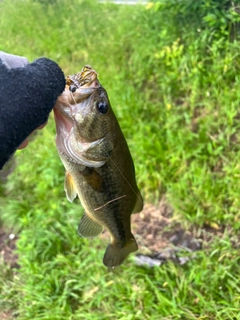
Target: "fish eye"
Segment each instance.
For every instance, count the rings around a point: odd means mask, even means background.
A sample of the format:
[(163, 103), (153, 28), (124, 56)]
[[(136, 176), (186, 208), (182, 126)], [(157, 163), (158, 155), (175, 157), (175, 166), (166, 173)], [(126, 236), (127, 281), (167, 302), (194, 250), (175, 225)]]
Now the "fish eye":
[(70, 85), (69, 87), (69, 91), (74, 92), (75, 92), (77, 88), (76, 87), (75, 85)]
[(108, 103), (105, 101), (99, 101), (96, 106), (97, 110), (102, 114), (106, 114), (108, 110)]

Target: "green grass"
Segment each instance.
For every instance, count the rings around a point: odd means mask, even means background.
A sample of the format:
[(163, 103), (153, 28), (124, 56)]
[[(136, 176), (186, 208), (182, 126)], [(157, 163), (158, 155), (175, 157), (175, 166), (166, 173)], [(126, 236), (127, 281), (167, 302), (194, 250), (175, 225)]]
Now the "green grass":
[(100, 239), (86, 240), (80, 239), (76, 232), (79, 219), (83, 212), (78, 200), (72, 204), (68, 203), (63, 190), (64, 170), (56, 151), (54, 139), (55, 131), (53, 118), (50, 116), (49, 124), (34, 138), (29, 147), (16, 153), (17, 166), (7, 183), (1, 186), (0, 208), (1, 218), (6, 227), (13, 227), (19, 233), (18, 248), (20, 270), (11, 270), (1, 261), (0, 276), (0, 310), (12, 309), (19, 320), (43, 320), (116, 319), (128, 320), (149, 319), (240, 319), (240, 288), (239, 254), (240, 202), (239, 163), (240, 155), (239, 138), (240, 132), (239, 111), (240, 89), (239, 40), (229, 42), (221, 28), (213, 31), (190, 20), (179, 26), (176, 21), (174, 10), (167, 11), (159, 3), (149, 8), (142, 6), (116, 6), (112, 4), (98, 4), (92, 1), (52, 1), (52, 5), (44, 1), (0, 1), (0, 49), (28, 57), (31, 61), (41, 56), (46, 56), (58, 62), (66, 74), (77, 73), (87, 62), (99, 72), (102, 85), (107, 89), (112, 105), (129, 144), (135, 163), (138, 183), (146, 201), (157, 202), (164, 193), (174, 210), (175, 217), (187, 228), (200, 228), (206, 225), (225, 230), (221, 236), (217, 236), (184, 267), (170, 263), (158, 268), (148, 269), (135, 266), (130, 257), (118, 271), (109, 274), (101, 261), (107, 243)]

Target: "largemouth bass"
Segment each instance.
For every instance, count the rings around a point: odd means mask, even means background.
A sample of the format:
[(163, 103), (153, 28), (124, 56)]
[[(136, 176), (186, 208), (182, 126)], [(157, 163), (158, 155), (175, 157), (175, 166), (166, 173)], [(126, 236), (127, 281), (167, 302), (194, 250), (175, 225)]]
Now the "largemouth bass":
[(80, 73), (66, 77), (66, 89), (59, 98), (55, 106), (54, 111), (57, 132), (56, 143), (59, 155), (66, 170), (64, 189), (68, 200), (72, 202), (77, 194), (85, 211), (80, 221), (78, 232), (80, 236), (88, 238), (97, 236), (106, 228), (110, 234), (111, 240), (104, 255), (103, 262), (107, 267), (112, 268), (121, 264), (129, 253), (136, 251), (138, 247), (134, 237), (131, 232), (131, 214), (141, 212), (143, 205), (143, 200), (136, 183), (134, 165), (128, 146), (110, 104), (106, 90), (100, 85), (96, 71), (86, 64)]

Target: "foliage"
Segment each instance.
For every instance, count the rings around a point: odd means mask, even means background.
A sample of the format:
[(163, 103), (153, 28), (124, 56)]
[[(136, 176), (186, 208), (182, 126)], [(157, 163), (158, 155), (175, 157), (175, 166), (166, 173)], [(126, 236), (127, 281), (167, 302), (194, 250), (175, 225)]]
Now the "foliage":
[(120, 6), (79, 0), (33, 1), (0, 1), (0, 36), (1, 50), (26, 56), (31, 60), (44, 55), (58, 62), (66, 74), (77, 73), (87, 62), (99, 72), (101, 82), (108, 91), (112, 105), (127, 139), (135, 162), (137, 179), (146, 200), (157, 201), (165, 193), (176, 217), (180, 218), (187, 227), (208, 225), (217, 229), (226, 228), (222, 238), (218, 237), (187, 266), (181, 267), (170, 263), (160, 268), (148, 269), (136, 267), (130, 258), (118, 272), (107, 273), (101, 261), (106, 243), (99, 239), (83, 240), (76, 235), (76, 228), (83, 210), (77, 200), (73, 205), (67, 202), (63, 189), (64, 171), (54, 146), (54, 120), (50, 118), (48, 126), (35, 136), (29, 147), (16, 155), (17, 165), (7, 184), (2, 186), (0, 205), (1, 218), (6, 226), (13, 227), (19, 232), (18, 249), (20, 269), (12, 273), (4, 264), (0, 272), (0, 306), (13, 308), (19, 319), (51, 320), (112, 319), (237, 319), (240, 306), (238, 237), (240, 224), (239, 205), (239, 159), (240, 155), (239, 140), (239, 83), (239, 44), (237, 31), (232, 38), (231, 26), (236, 27), (239, 20), (237, 1), (220, 1), (226, 4), (226, 8), (216, 1), (174, 1), (150, 3), (146, 6)]
[(239, 22), (240, 22), (239, 9), (239, 1), (223, 0), (205, 0), (193, 1), (195, 0), (180, 1), (176, 0), (168, 1), (156, 1), (155, 9), (165, 13), (172, 21), (176, 31), (180, 34), (183, 32), (190, 33), (189, 26), (192, 28), (202, 30), (206, 30), (206, 35), (209, 40), (220, 38), (225, 38), (225, 40), (238, 38), (240, 29)]

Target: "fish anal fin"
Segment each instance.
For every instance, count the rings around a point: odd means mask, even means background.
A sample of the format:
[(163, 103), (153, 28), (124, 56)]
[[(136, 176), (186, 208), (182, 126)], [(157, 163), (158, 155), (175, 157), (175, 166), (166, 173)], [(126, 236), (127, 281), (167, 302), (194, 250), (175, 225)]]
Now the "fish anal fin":
[(132, 239), (131, 239), (123, 246), (119, 243), (113, 244), (115, 243), (110, 243), (108, 246), (104, 255), (103, 261), (104, 265), (108, 267), (109, 268), (113, 268), (118, 266), (122, 264), (122, 263), (129, 254), (138, 250), (138, 246), (133, 236), (132, 235)]
[(94, 220), (86, 213), (85, 212), (81, 219), (78, 228), (78, 233), (81, 237), (88, 238), (95, 237), (99, 235), (103, 230), (103, 228), (99, 223)]
[(67, 170), (65, 176), (64, 191), (65, 189), (67, 199), (71, 202), (77, 197), (77, 189), (74, 182), (72, 177), (68, 171)]
[(141, 194), (140, 191), (138, 191), (137, 196), (137, 197), (136, 201), (135, 206), (132, 213), (135, 214), (133, 213), (138, 213), (142, 211), (143, 207), (143, 199)]

